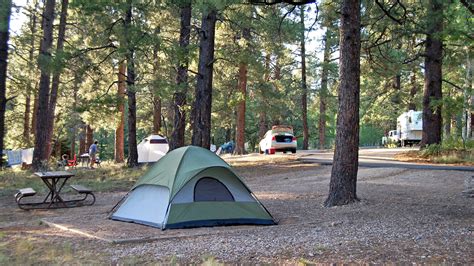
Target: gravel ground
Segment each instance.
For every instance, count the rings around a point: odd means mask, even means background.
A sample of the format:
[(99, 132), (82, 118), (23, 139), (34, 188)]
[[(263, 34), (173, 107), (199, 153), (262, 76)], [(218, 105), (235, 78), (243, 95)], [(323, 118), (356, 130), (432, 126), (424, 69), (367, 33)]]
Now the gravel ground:
[[(146, 261), (154, 261), (187, 263), (211, 260), (228, 263), (274, 263), (285, 264), (323, 262), (385, 263), (389, 262), (416, 263), (451, 263), (474, 264), (474, 212), (473, 199), (462, 195), (465, 179), (473, 174), (468, 172), (365, 168), (359, 168), (358, 195), (362, 201), (351, 205), (324, 209), (322, 205), (327, 193), (331, 167), (292, 161), (262, 166), (238, 166), (236, 170), (243, 176), (249, 186), (279, 223), (275, 226), (240, 226), (171, 230), (161, 230), (144, 226), (107, 220), (107, 213), (125, 193), (98, 193), (96, 206), (48, 211), (23, 211), (16, 209), (11, 198), (0, 198), (0, 230), (19, 231), (31, 230), (29, 234), (59, 242), (67, 239), (82, 249), (101, 250), (111, 263), (121, 263), (131, 258), (139, 258)], [(40, 226), (39, 219), (51, 224), (62, 225), (63, 229)]]

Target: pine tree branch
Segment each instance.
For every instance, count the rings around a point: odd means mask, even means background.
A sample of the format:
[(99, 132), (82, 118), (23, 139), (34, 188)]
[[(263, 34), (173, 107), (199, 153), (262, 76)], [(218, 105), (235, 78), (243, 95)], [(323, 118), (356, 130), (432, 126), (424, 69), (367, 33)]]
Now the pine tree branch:
[(285, 3), (293, 5), (302, 5), (316, 2), (316, 0), (248, 0), (248, 3), (255, 5), (272, 5), (280, 3)]
[(384, 13), (387, 16), (397, 23), (401, 25), (403, 25), (403, 22), (399, 19), (395, 18), (390, 12), (393, 8), (394, 6), (399, 5), (400, 5), (406, 10), (402, 4), (398, 1), (392, 5), (389, 9), (390, 10), (386, 10), (383, 4), (378, 1), (380, 0), (375, 0), (375, 2)]
[(457, 85), (452, 82), (449, 81), (445, 79), (442, 79), (442, 82), (444, 82), (448, 84), (461, 91), (463, 91), (465, 90), (461, 87)]
[(467, 3), (469, 2), (465, 0), (460, 0), (461, 3), (473, 14), (474, 14), (474, 4), (473, 4), (472, 0), (468, 1), (471, 3)]

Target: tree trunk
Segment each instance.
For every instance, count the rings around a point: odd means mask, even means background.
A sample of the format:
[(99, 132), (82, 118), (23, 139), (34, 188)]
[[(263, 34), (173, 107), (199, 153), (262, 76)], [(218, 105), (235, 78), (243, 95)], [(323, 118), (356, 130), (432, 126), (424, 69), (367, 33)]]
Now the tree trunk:
[(193, 108), (193, 126), (192, 145), (199, 146), (208, 149), (210, 148), (211, 111), (212, 101), (212, 87), (213, 73), (214, 53), (215, 27), (217, 19), (217, 10), (211, 9), (204, 12), (202, 20), (200, 42), (199, 61), (197, 83), (195, 93), (195, 100)]
[[(240, 62), (239, 66), (238, 83), (238, 90), (240, 93), (240, 100), (237, 106), (236, 125), (236, 145), (233, 153), (241, 155), (246, 153), (245, 148), (245, 125), (246, 127), (245, 118), (246, 114), (247, 82), (247, 70), (248, 66), (246, 62)], [(247, 42), (250, 41), (250, 29), (245, 27), (242, 31), (242, 36)], [(247, 50), (247, 47), (243, 48)]]
[(159, 96), (155, 95), (154, 94), (153, 101), (153, 133), (156, 134), (160, 134), (161, 128), (162, 107), (162, 105), (161, 99)]
[(324, 206), (328, 207), (348, 204), (357, 201), (356, 188), (358, 165), (359, 125), (360, 69), (360, 1), (350, 0), (343, 0), (341, 10), (340, 37), (340, 83), (338, 91), (339, 104), (337, 122), (336, 145), (334, 153), (333, 165), (331, 173), (329, 194)]
[[(161, 128), (162, 105), (161, 99), (158, 93), (158, 92), (160, 88), (157, 85), (153, 90), (153, 95), (152, 99), (153, 107), (153, 134), (160, 134)], [(153, 53), (153, 76), (156, 78), (159, 71), (159, 59), (158, 55), (159, 49), (159, 42), (156, 42), (154, 46)], [(159, 34), (160, 33), (160, 29), (158, 26), (155, 30), (155, 34)]]
[(34, 97), (33, 107), (33, 111), (31, 120), (30, 135), (33, 135), (34, 137), (36, 130), (36, 125), (38, 110), (38, 100), (39, 102), (38, 95), (38, 90), (39, 82), (35, 82), (35, 87), (33, 91)]
[(309, 134), (307, 114), (307, 88), (306, 65), (305, 36), (304, 13), (304, 8), (303, 5), (300, 9), (300, 22), (301, 30), (300, 35), (301, 41), (300, 46), (301, 44), (301, 67), (302, 65), (301, 73), (301, 77), (302, 93), (301, 98), (302, 114), (303, 134), (303, 138), (302, 149), (307, 151), (309, 144)]
[[(258, 134), (259, 140), (263, 138), (268, 129), (266, 108), (267, 104), (264, 97), (262, 92), (262, 96), (259, 115), (259, 130)], [(269, 51), (266, 52), (265, 61), (265, 65), (264, 80), (266, 83), (270, 83), (271, 71), (270, 67), (271, 59), (271, 55)]]
[[(136, 99), (135, 76), (134, 51), (131, 42), (127, 36), (127, 85), (128, 107), (128, 148), (129, 152), (127, 162), (128, 167), (132, 168), (133, 167), (138, 166), (138, 156), (136, 136)], [(129, 7), (126, 13), (125, 21), (126, 35), (130, 30), (132, 19), (132, 5), (130, 0), (129, 3)]]
[[(442, 40), (440, 35), (443, 29), (443, 9), (443, 5), (441, 0), (430, 0), (428, 10), (428, 24), (425, 52), (425, 78), (423, 102), (423, 127), (421, 145), (423, 147), (432, 144), (439, 144), (441, 140), (442, 119), (441, 114), (442, 109), (441, 105), (442, 95), (442, 54), (443, 50), (442, 45)], [(436, 108), (431, 106), (433, 101), (437, 102)]]
[(94, 141), (93, 136), (93, 130), (91, 126), (89, 125), (88, 124), (85, 128), (86, 132), (85, 145), (85, 152), (88, 153), (88, 150), (91, 145), (92, 145)]
[(241, 99), (238, 104), (237, 108), (236, 131), (236, 144), (234, 154), (238, 154), (240, 155), (245, 154), (245, 121), (246, 103), (247, 71), (247, 63), (239, 63), (239, 78), (238, 85), (239, 91), (241, 95)]
[[(83, 154), (89, 152), (87, 151), (86, 150), (86, 125), (82, 124), (80, 128), (79, 143), (79, 154)], [(87, 148), (88, 150), (88, 147)]]
[(124, 153), (124, 135), (125, 113), (125, 107), (124, 100), (125, 90), (126, 82), (125, 84), (126, 74), (126, 66), (125, 62), (121, 62), (119, 66), (118, 79), (117, 93), (118, 103), (117, 107), (119, 115), (119, 121), (117, 127), (115, 131), (115, 147), (114, 158), (116, 163), (123, 163), (125, 158)]
[[(54, 122), (56, 103), (57, 103), (58, 91), (60, 80), (61, 69), (57, 69), (54, 73), (52, 80), (51, 90), (48, 108), (47, 133), (47, 159), (50, 155), (52, 150), (52, 140), (54, 128)], [(57, 44), (56, 52), (56, 56), (60, 56), (63, 51), (65, 36), (67, 17), (67, 12), (69, 0), (61, 0), (61, 12), (59, 26)]]
[(417, 109), (416, 106), (415, 97), (418, 91), (418, 84), (416, 78), (417, 73), (416, 68), (415, 66), (412, 71), (412, 74), (410, 78), (410, 82), (411, 84), (409, 102), (408, 107), (408, 111), (411, 110), (417, 111), (415, 110)]
[(471, 121), (472, 99), (473, 95), (472, 94), (472, 65), (474, 60), (471, 59), (469, 53), (471, 52), (467, 49), (466, 71), (465, 88), (463, 94), (463, 99), (462, 134), (462, 139), (465, 141), (471, 138)]
[(183, 56), (179, 62), (177, 76), (176, 80), (177, 90), (173, 95), (173, 111), (174, 115), (173, 124), (173, 130), (171, 134), (170, 149), (171, 150), (184, 146), (185, 141), (186, 112), (185, 113), (186, 99), (186, 94), (188, 90), (188, 71), (189, 57), (188, 59), (191, 27), (191, 1), (187, 1), (180, 9), (181, 16), (180, 29), (179, 46)]
[(46, 0), (44, 11), (42, 16), (43, 20), (42, 24), (43, 32), (43, 36), (40, 47), (40, 52), (38, 62), (39, 67), (41, 71), (40, 82), (38, 94), (38, 105), (36, 126), (35, 133), (35, 146), (33, 156), (32, 168), (35, 170), (39, 170), (46, 167), (47, 161), (47, 144), (48, 124), (48, 107), (50, 84), (51, 51), (53, 39), (53, 28), (54, 16), (55, 0)]
[[(77, 109), (78, 97), (79, 83), (79, 79), (76, 74), (75, 78), (73, 90), (73, 101), (72, 106), (73, 114), (75, 114)], [(69, 155), (71, 160), (76, 152), (76, 141), (77, 127), (79, 127), (75, 124), (72, 128), (71, 137), (71, 144), (70, 148), (71, 150)]]
[(331, 31), (327, 27), (326, 32), (324, 39), (324, 48), (323, 63), (321, 77), (321, 87), (319, 95), (320, 102), (319, 109), (319, 121), (318, 125), (319, 131), (319, 149), (325, 149), (326, 122), (327, 97), (328, 95), (328, 79), (329, 69), (330, 55), (331, 57), (330, 50), (330, 45)]
[(392, 77), (392, 87), (393, 89), (395, 94), (392, 98), (392, 103), (396, 105), (399, 105), (401, 102), (400, 96), (401, 90), (401, 76), (402, 75), (398, 74)]
[(6, 101), (7, 103), (6, 94), (6, 88), (8, 56), (9, 25), (11, 12), (12, 2), (11, 0), (3, 0), (0, 9), (0, 166), (2, 166), (4, 162), (3, 157), (4, 144), (5, 128), (5, 123)]
[[(30, 77), (32, 80), (28, 82), (28, 88), (26, 92), (25, 99), (25, 108), (23, 128), (23, 142), (26, 147), (31, 147), (31, 129), (30, 125), (31, 115), (31, 93), (34, 92), (34, 86), (31, 85), (33, 81), (36, 85), (35, 72), (32, 66), (29, 66), (28, 72)], [(30, 62), (34, 62), (35, 42), (36, 38), (37, 24), (37, 18), (36, 14), (37, 8), (37, 2), (35, 2), (35, 8), (31, 14), (31, 23), (30, 27), (31, 35), (30, 45), (29, 56), (28, 58)]]

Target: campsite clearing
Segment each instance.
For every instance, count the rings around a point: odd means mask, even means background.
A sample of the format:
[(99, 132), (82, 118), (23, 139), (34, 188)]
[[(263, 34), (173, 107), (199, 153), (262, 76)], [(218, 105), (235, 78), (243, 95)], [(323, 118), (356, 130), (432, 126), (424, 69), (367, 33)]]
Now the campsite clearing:
[(474, 213), (473, 198), (467, 198), (462, 194), (465, 179), (473, 173), (465, 171), (421, 170), (393, 168), (359, 168), (358, 190), (359, 203), (342, 207), (324, 208), (322, 204), (327, 194), (331, 167), (297, 161), (297, 157), (292, 155), (261, 156), (251, 155), (240, 157), (227, 157), (226, 159), (280, 224), (273, 226), (237, 226), (168, 230), (162, 230), (145, 226), (106, 219), (108, 212), (126, 194), (126, 190), (97, 192), (97, 202), (94, 206), (68, 209), (24, 211), (18, 209), (12, 196), (0, 196), (0, 264), (63, 263), (79, 262), (83, 264), (110, 263), (131, 264), (159, 261), (169, 263), (178, 262), (279, 263), (342, 262), (360, 262), (453, 263), (474, 264)]

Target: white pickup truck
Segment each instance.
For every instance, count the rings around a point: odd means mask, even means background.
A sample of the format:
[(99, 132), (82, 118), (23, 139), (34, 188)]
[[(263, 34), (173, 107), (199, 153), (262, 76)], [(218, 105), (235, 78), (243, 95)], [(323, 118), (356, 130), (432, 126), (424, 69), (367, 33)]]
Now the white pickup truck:
[(400, 115), (397, 119), (397, 129), (389, 131), (388, 136), (382, 137), (382, 143), (385, 147), (390, 144), (395, 144), (402, 147), (409, 145), (417, 144), (421, 141), (422, 135), (422, 111), (417, 111), (411, 110)]

